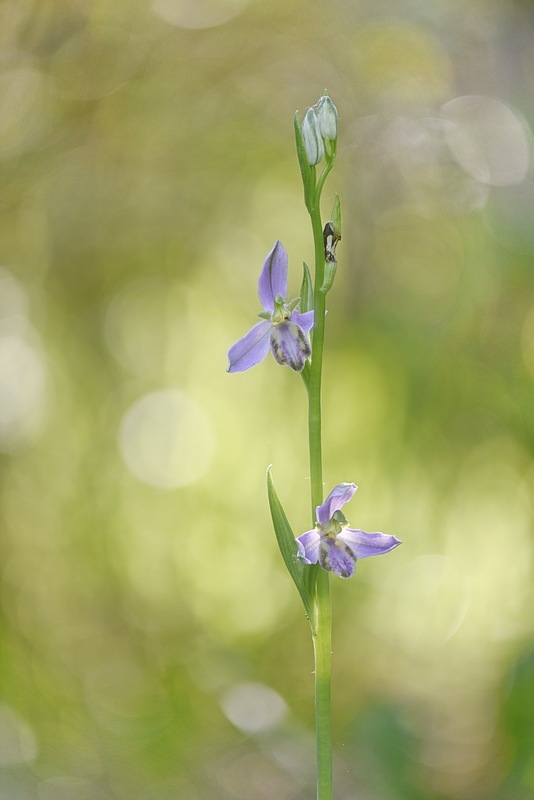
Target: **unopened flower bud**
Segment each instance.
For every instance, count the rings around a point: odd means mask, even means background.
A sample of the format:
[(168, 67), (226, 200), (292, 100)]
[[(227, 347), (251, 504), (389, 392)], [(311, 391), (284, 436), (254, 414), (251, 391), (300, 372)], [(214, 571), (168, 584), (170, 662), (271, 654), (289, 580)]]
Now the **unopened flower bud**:
[(319, 163), (324, 158), (324, 147), (320, 132), (316, 115), (313, 109), (309, 107), (302, 124), (302, 132), (308, 163), (313, 166)]
[(338, 113), (336, 107), (328, 95), (323, 95), (318, 102), (316, 115), (321, 136), (325, 139), (332, 141), (337, 140), (338, 122)]

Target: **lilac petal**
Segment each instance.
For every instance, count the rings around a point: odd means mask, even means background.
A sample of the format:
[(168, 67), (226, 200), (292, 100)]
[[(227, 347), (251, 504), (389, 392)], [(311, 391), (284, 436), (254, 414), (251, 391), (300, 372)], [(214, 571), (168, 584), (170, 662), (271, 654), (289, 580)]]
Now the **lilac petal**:
[(308, 333), (313, 326), (314, 322), (314, 311), (313, 310), (303, 313), (299, 313), (295, 311), (291, 314), (290, 321), (296, 324), (301, 328), (304, 333)]
[(296, 538), (298, 549), (298, 557), (303, 563), (310, 564), (316, 564), (319, 559), (319, 550), (321, 539), (319, 532), (315, 529), (313, 529)]
[(273, 326), (270, 335), (270, 343), (272, 352), (275, 359), (279, 364), (288, 366), (292, 369), (298, 372), (302, 371), (307, 360), (311, 354), (311, 349), (308, 341), (305, 335), (299, 326), (287, 320), (277, 325)]
[(337, 539), (343, 541), (357, 559), (388, 553), (402, 543), (401, 541), (394, 536), (378, 532), (367, 533), (361, 530), (351, 529), (346, 527), (338, 534)]
[(330, 538), (323, 538), (320, 549), (320, 564), (325, 570), (333, 572), (340, 577), (345, 578), (351, 577), (354, 572), (355, 564), (355, 560), (350, 550), (344, 543), (339, 541), (339, 538), (334, 539)]
[(244, 371), (259, 363), (265, 359), (269, 351), (270, 347), (269, 336), (271, 328), (271, 323), (263, 319), (247, 332), (247, 334), (231, 347), (228, 353), (229, 361), (228, 373)]
[(258, 287), (259, 298), (264, 309), (270, 311), (274, 311), (274, 299), (278, 293), (285, 298), (287, 291), (288, 258), (287, 253), (281, 242), (277, 240), (266, 258), (259, 278)]
[(356, 485), (352, 483), (341, 483), (334, 488), (330, 493), (323, 504), (316, 508), (317, 520), (324, 528), (332, 518), (335, 512), (340, 510), (353, 496), (357, 489)]

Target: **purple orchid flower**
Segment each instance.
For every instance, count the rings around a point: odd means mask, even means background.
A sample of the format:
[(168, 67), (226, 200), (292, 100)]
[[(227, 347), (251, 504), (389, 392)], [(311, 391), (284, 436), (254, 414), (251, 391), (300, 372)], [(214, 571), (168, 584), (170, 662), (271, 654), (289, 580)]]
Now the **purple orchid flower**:
[(297, 556), (303, 564), (320, 564), (323, 569), (330, 571), (343, 578), (351, 577), (355, 569), (355, 563), (358, 559), (390, 552), (402, 542), (394, 536), (376, 532), (370, 533), (349, 528), (341, 509), (352, 497), (358, 488), (354, 483), (341, 483), (332, 490), (323, 504), (316, 508), (317, 523), (315, 528), (297, 537), (298, 552)]
[(306, 335), (314, 324), (314, 310), (299, 314), (298, 309), (300, 298), (286, 302), (288, 261), (287, 253), (280, 241), (276, 241), (265, 261), (258, 281), (258, 294), (264, 310), (257, 315), (263, 319), (253, 327), (235, 344), (231, 347), (228, 354), (229, 362), (228, 373), (245, 371), (264, 360), (270, 351), (277, 362), (299, 372), (303, 369), (307, 359), (311, 356), (311, 348)]

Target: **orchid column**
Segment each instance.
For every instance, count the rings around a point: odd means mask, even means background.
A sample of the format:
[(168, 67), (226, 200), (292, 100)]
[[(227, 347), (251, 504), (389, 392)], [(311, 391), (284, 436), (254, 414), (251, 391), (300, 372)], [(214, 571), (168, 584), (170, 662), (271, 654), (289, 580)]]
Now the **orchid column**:
[[(315, 265), (313, 280), (305, 263), (300, 296), (291, 300), (287, 300), (288, 257), (283, 245), (277, 240), (267, 256), (258, 282), (258, 294), (263, 309), (258, 315), (261, 319), (229, 351), (229, 372), (244, 371), (264, 360), (270, 352), (278, 363), (300, 373), (307, 388), (312, 528), (296, 538), (274, 488), (269, 468), (267, 475), (268, 496), (275, 533), (284, 562), (299, 592), (310, 624), (314, 648), (317, 764), (317, 800), (333, 800), (332, 751), (330, 718), (331, 670), (331, 626), (330, 573), (348, 579), (354, 572), (357, 559), (389, 552), (401, 543), (396, 537), (378, 532), (370, 533), (349, 527), (341, 509), (353, 496), (357, 488), (354, 483), (340, 483), (330, 493), (323, 504), (321, 409), (322, 368), (327, 295), (333, 285), (337, 267), (336, 246), (341, 236), (340, 204), (337, 195), (330, 219), (323, 228), (320, 207), (322, 189), (335, 160), (338, 128), (338, 113), (331, 99), (326, 94), (306, 114), (301, 124), (296, 114), (294, 122), (297, 152), (304, 190), (304, 200), (310, 217), (313, 236)], [(317, 177), (317, 168), (321, 163), (324, 167)]]

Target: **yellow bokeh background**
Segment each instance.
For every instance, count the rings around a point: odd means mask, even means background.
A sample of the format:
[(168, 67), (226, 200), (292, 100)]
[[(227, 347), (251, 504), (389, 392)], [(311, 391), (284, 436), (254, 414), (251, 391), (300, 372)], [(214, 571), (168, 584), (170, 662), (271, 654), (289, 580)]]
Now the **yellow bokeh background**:
[(298, 293), (303, 260), (312, 263), (313, 251), (292, 138), (292, 118), (328, 89), (341, 114), (338, 160), (324, 192), (325, 216), (339, 191), (343, 223), (337, 279), (329, 298), (324, 376), (324, 470), (326, 491), (343, 480), (360, 484), (346, 515), (354, 527), (395, 533), (405, 543), (387, 558), (362, 561), (350, 583), (334, 579), (334, 743), (336, 800), (527, 800), (534, 795), (533, 508), (534, 468), (534, 194), (531, 159), (532, 14), (529, 3), (450, 3), (246, 0), (1, 0), (0, 5), (0, 524), (1, 528), (0, 797), (16, 800), (300, 800), (314, 797), (312, 656), (306, 619), (277, 549), (267, 507), (265, 475), (268, 464), (296, 535), (310, 527), (305, 390), (299, 377), (269, 360), (245, 374), (227, 375), (227, 349), (257, 320), (257, 274), (275, 239), (282, 240), (290, 256), (290, 296)]

